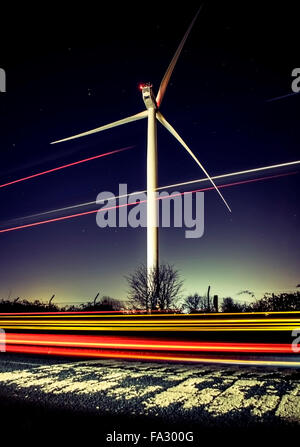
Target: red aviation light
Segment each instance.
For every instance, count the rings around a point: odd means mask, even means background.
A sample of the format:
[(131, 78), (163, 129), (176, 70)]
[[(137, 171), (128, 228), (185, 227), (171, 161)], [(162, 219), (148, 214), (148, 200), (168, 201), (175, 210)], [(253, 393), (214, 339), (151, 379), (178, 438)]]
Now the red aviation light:
[(140, 83), (138, 87), (141, 91), (145, 88), (147, 87), (151, 88), (152, 86), (153, 85), (149, 82), (145, 82), (147, 83)]

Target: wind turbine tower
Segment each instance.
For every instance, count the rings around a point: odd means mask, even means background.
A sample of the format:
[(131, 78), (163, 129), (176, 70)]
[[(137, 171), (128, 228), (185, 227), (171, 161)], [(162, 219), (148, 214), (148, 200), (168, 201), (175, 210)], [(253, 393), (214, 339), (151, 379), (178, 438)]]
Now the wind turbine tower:
[(158, 206), (156, 198), (156, 193), (158, 186), (158, 179), (157, 168), (158, 164), (157, 147), (157, 120), (172, 134), (191, 156), (202, 170), (214, 187), (225, 204), (229, 211), (231, 211), (229, 206), (214, 182), (202, 164), (173, 127), (164, 117), (159, 110), (171, 76), (186, 40), (203, 6), (201, 6), (191, 23), (179, 45), (173, 57), (161, 82), (157, 96), (155, 97), (150, 83), (140, 85), (146, 110), (134, 115), (100, 127), (66, 138), (52, 142), (51, 144), (55, 144), (100, 132), (115, 127), (142, 119), (148, 118), (147, 141), (147, 266), (148, 272), (158, 269), (159, 263), (158, 222)]

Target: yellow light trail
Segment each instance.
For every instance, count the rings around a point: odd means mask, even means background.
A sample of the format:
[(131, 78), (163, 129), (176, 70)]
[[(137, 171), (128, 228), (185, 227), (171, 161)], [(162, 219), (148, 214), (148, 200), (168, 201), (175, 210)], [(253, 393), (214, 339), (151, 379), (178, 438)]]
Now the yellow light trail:
[[(17, 353), (29, 353), (78, 357), (169, 361), (203, 363), (298, 367), (300, 363), (292, 350), (292, 345), (289, 341), (284, 344), (262, 343), (205, 342), (199, 334), (237, 334), (246, 333), (249, 338), (251, 334), (266, 332), (289, 333), (300, 327), (300, 311), (296, 312), (258, 312), (221, 314), (223, 313), (205, 314), (146, 314), (142, 315), (87, 313), (83, 312), (75, 315), (70, 312), (63, 314), (56, 313), (46, 314), (20, 314), (0, 315), (0, 327), (6, 331), (6, 352)], [(233, 358), (233, 354), (227, 358), (212, 357), (216, 352), (241, 354), (289, 354), (289, 358)], [(210, 352), (209, 357), (205, 356), (203, 352)], [(166, 334), (168, 338), (164, 338), (162, 334)]]
[(78, 312), (40, 312), (34, 313), (28, 312), (24, 313), (0, 313), (0, 317), (9, 319), (14, 318), (72, 318), (135, 318), (167, 318), (179, 318), (186, 319), (194, 317), (198, 319), (208, 317), (211, 319), (216, 316), (221, 318), (223, 317), (227, 319), (228, 316), (262, 316), (269, 317), (279, 315), (291, 315), (291, 317), (296, 316), (300, 319), (300, 311), (272, 311), (268, 312), (264, 311), (258, 312), (242, 312), (222, 313), (218, 312), (204, 313), (193, 313), (189, 314), (177, 313), (152, 313), (148, 314), (136, 313), (126, 313), (131, 311), (119, 311), (112, 313), (106, 313), (103, 311), (94, 311), (88, 312), (84, 311)]
[(0, 314), (0, 327), (5, 330), (19, 329), (26, 330), (46, 330), (57, 331), (61, 330), (68, 331), (110, 331), (137, 332), (141, 331), (154, 332), (177, 332), (248, 331), (290, 331), (300, 328), (300, 312), (261, 312), (257, 313), (205, 314), (201, 315), (197, 314), (147, 314), (143, 315), (89, 314), (81, 313), (80, 315), (55, 313), (46, 315), (41, 314), (37, 315), (18, 315), (14, 314), (8, 315)]
[(126, 331), (135, 332), (139, 331), (146, 332), (144, 331), (159, 332), (171, 332), (175, 331), (180, 332), (197, 332), (201, 331), (205, 332), (224, 331), (225, 332), (232, 331), (291, 331), (299, 328), (299, 326), (255, 326), (257, 327), (249, 326), (234, 326), (226, 327), (222, 326), (210, 327), (180, 327), (174, 326), (166, 327), (168, 326), (160, 327), (148, 327), (140, 326), (142, 327), (118, 326), (114, 327), (102, 326), (68, 326), (70, 325), (62, 326), (53, 326), (37, 325), (33, 326), (27, 325), (18, 325), (16, 326), (7, 326), (2, 329), (16, 329), (33, 330), (37, 329), (42, 330), (55, 330), (88, 331), (119, 331), (128, 332)]
[[(156, 321), (128, 321), (120, 320), (102, 321), (99, 317), (99, 319), (84, 321), (83, 319), (81, 323), (87, 325), (99, 324), (99, 322), (104, 325), (141, 325), (145, 326), (150, 325), (196, 325), (211, 325), (222, 324), (224, 325), (240, 323), (247, 324), (254, 324), (258, 323), (259, 325), (269, 323), (281, 324), (300, 323), (300, 319), (270, 319), (266, 320), (262, 319), (216, 319), (200, 320), (196, 319), (190, 320), (180, 321), (176, 319), (174, 320), (169, 320), (165, 319)], [(16, 324), (20, 323), (43, 324), (44, 320), (43, 319), (37, 320), (23, 320), (0, 320), (0, 325), (5, 324)], [(53, 324), (65, 324), (65, 322), (58, 320), (52, 320), (50, 323)], [(68, 324), (80, 324), (80, 322), (70, 320)], [(46, 321), (49, 325), (49, 320), (45, 320)]]

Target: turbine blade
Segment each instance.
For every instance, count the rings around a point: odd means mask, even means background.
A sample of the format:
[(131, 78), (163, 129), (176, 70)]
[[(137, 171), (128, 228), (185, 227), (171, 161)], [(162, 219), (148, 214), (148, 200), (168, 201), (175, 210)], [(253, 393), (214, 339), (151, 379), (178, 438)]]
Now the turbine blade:
[(50, 143), (50, 144), (54, 144), (74, 139), (96, 133), (115, 127), (135, 121), (145, 118), (148, 116), (148, 111), (146, 110), (134, 115), (114, 122), (94, 129), (69, 137), (59, 140)]
[(159, 89), (156, 99), (157, 106), (160, 107), (162, 101), (167, 87), (171, 76), (178, 59), (185, 43), (194, 24), (199, 14), (202, 9), (203, 5), (201, 5), (191, 23), (179, 45), (172, 59), (162, 80)]
[(156, 114), (157, 118), (164, 127), (176, 138), (192, 157), (200, 167), (212, 184), (216, 190), (230, 212), (231, 212), (231, 210), (228, 204), (221, 193), (213, 180), (208, 173), (204, 167), (192, 151), (183, 140), (172, 126), (168, 122), (158, 110)]

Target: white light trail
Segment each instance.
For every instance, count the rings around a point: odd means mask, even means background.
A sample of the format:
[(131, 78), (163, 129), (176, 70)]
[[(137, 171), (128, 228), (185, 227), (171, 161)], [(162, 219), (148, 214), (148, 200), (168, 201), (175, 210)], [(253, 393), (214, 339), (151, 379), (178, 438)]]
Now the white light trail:
[[(270, 170), (287, 167), (295, 166), (300, 164), (300, 159), (295, 161), (289, 162), (250, 169), (233, 172), (231, 173), (223, 174), (211, 177), (214, 180), (223, 179), (236, 176), (255, 173)], [(14, 221), (24, 219), (39, 217), (44, 215), (66, 211), (73, 209), (95, 205), (96, 205), (96, 201), (92, 201), (79, 204), (52, 210), (19, 218), (13, 219)], [(156, 189), (159, 191), (167, 189), (174, 188), (181, 186), (185, 186), (198, 183), (209, 182), (208, 178), (202, 178), (189, 181), (162, 186)], [(136, 195), (147, 192), (145, 191), (139, 191), (114, 197), (113, 200)], [(107, 201), (112, 200), (108, 198)]]

